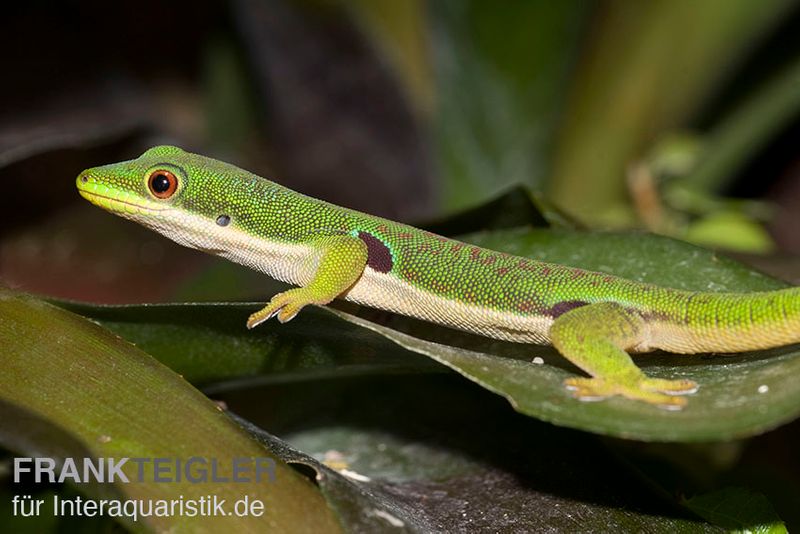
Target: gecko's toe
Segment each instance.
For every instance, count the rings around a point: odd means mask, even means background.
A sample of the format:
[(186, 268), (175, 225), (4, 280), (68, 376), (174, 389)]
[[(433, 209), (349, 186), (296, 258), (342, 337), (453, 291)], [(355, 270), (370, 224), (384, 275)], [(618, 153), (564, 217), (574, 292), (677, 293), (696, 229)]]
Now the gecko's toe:
[[(686, 399), (676, 395), (677, 389), (673, 390), (671, 395), (645, 387), (647, 382), (655, 379), (645, 379), (629, 383), (625, 381), (617, 381), (598, 378), (576, 378), (565, 379), (564, 384), (574, 397), (585, 402), (596, 401), (617, 395), (633, 400), (645, 402), (667, 410), (674, 411), (681, 410), (687, 403)], [(690, 382), (688, 381), (665, 381), (669, 382)], [(682, 389), (680, 393), (685, 394), (686, 389)], [(690, 384), (683, 384), (687, 389)]]
[(291, 295), (287, 295), (289, 291), (275, 295), (264, 308), (250, 315), (247, 321), (247, 328), (251, 329), (259, 325), (280, 314), (285, 307), (291, 302)]
[(658, 392), (673, 396), (680, 395), (690, 395), (696, 393), (700, 387), (695, 381), (682, 379), (678, 380), (660, 379), (648, 378), (641, 381), (641, 387), (646, 390)]
[(564, 379), (564, 385), (566, 389), (570, 391), (573, 397), (584, 402), (595, 402), (603, 400), (615, 394), (609, 389), (604, 381), (593, 378), (577, 378)]
[(295, 306), (290, 304), (286, 306), (278, 312), (276, 312), (278, 321), (283, 324), (293, 319), (298, 314), (302, 307), (303, 306)]
[(246, 323), (246, 327), (249, 329), (253, 329), (269, 319), (271, 316), (264, 316), (258, 313), (253, 313), (255, 314), (250, 315)]
[(577, 399), (584, 402), (596, 402), (610, 397), (614, 393), (607, 392), (601, 383), (593, 378), (569, 378), (564, 381), (564, 387)]

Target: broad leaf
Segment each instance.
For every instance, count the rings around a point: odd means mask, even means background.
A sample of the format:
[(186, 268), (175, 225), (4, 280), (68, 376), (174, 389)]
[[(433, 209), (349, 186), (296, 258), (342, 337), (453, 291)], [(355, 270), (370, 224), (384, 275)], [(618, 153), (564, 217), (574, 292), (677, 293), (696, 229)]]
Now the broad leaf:
[[(239, 305), (201, 305), (129, 309), (88, 307), (79, 310), (134, 341), (194, 379), (205, 382), (257, 373), (287, 374), (301, 370), (333, 375), (343, 369), (368, 369), (372, 372), (394, 372), (399, 369), (429, 371), (409, 354), (387, 347), (385, 339), (439, 361), (490, 390), (507, 397), (520, 412), (557, 424), (610, 435), (656, 441), (695, 441), (727, 439), (760, 433), (800, 415), (800, 386), (794, 378), (800, 370), (800, 354), (795, 346), (739, 355), (639, 355), (635, 361), (652, 376), (693, 378), (702, 386), (682, 412), (667, 412), (656, 407), (619, 398), (596, 403), (577, 402), (562, 386), (563, 379), (580, 373), (550, 348), (497, 342), (417, 322), (405, 321), (379, 314), (383, 325), (337, 311), (339, 317), (380, 334), (371, 337), (343, 322), (338, 323), (311, 309), (287, 325), (267, 324), (250, 333), (241, 326), (252, 308)], [(472, 235), (468, 239), (474, 243), (517, 254), (583, 267), (677, 288), (716, 291), (757, 291), (784, 287), (780, 282), (701, 248), (665, 238), (636, 234), (593, 234), (546, 230), (512, 230)]]
[[(598, 437), (549, 425), (513, 412), (501, 398), (479, 389), (453, 374), (363, 377), (280, 384), (226, 394), (222, 398), (236, 411), (241, 410), (249, 419), (292, 445), (282, 456), (287, 461), (298, 462), (316, 470), (322, 491), (343, 517), (371, 519), (381, 533), (400, 526), (420, 532), (449, 532), (465, 524), (474, 532), (505, 530), (524, 532), (579, 529), (586, 532), (633, 531), (688, 532), (717, 532), (710, 524), (677, 506), (667, 493), (660, 493), (647, 484)], [(277, 407), (270, 414), (257, 410), (255, 406), (266, 403)], [(283, 450), (269, 436), (265, 436), (271, 450)], [(291, 404), (274, 401), (287, 398), (299, 399)]]
[(744, 488), (726, 488), (721, 490), (691, 498), (686, 503), (688, 507), (702, 517), (720, 526), (727, 528), (730, 532), (764, 534), (782, 534), (788, 532), (785, 525), (777, 516), (772, 506), (764, 496)]
[[(234, 458), (276, 457), (252, 439), (214, 404), (172, 371), (107, 331), (73, 314), (37, 300), (3, 291), (0, 295), (0, 344), (3, 348), (0, 382), (0, 440), (11, 449), (30, 455), (82, 458), (187, 458), (195, 456), (217, 460), (221, 466), (230, 466)], [(129, 527), (151, 531), (256, 530), (326, 532), (338, 530), (338, 522), (315, 487), (276, 458), (274, 482), (191, 483), (185, 478), (173, 483), (155, 482), (152, 470), (144, 469), (144, 479), (138, 480), (136, 463), (128, 462), (123, 470), (131, 482), (99, 485), (93, 489), (98, 496), (131, 499), (195, 499), (212, 494), (232, 505), (245, 496), (263, 501), (266, 510), (263, 517), (180, 515), (141, 517), (137, 523), (128, 522)]]

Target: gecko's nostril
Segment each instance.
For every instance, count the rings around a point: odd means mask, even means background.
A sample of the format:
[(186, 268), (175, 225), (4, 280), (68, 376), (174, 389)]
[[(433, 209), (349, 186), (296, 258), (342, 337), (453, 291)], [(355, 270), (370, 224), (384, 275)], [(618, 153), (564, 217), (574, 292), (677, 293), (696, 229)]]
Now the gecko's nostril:
[(83, 183), (87, 183), (88, 181), (88, 176), (86, 175), (82, 175), (81, 178), (81, 182)]

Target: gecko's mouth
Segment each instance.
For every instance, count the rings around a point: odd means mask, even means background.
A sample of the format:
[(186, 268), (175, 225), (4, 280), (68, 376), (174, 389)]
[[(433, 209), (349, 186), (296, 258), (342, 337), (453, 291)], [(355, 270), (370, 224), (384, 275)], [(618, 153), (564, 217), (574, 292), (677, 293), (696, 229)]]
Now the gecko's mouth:
[(99, 207), (112, 212), (123, 214), (130, 214), (151, 213), (165, 211), (168, 207), (157, 207), (137, 202), (136, 198), (123, 192), (117, 192), (104, 186), (100, 186), (107, 190), (102, 194), (93, 189), (99, 186), (93, 183), (91, 188), (88, 184), (82, 184), (78, 189), (81, 196), (93, 204)]

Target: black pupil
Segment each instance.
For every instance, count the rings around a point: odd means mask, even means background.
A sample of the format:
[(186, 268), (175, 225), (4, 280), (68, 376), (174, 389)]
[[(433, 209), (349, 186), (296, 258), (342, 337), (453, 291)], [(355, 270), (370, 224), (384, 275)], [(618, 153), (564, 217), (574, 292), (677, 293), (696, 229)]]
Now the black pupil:
[(170, 182), (167, 176), (163, 174), (158, 174), (153, 178), (152, 183), (152, 188), (154, 192), (159, 193), (163, 193), (167, 191), (170, 186)]

